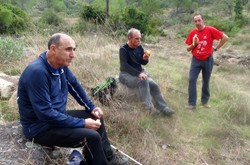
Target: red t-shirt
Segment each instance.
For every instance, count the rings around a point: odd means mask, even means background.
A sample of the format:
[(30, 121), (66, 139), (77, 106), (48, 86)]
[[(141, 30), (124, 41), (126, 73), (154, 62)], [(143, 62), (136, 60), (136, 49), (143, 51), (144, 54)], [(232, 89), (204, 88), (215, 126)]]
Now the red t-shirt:
[(192, 30), (187, 37), (185, 42), (187, 45), (191, 45), (193, 42), (193, 38), (195, 34), (196, 34), (199, 40), (198, 44), (196, 46), (192, 51), (193, 56), (194, 56), (199, 60), (205, 60), (212, 54), (213, 50), (213, 43), (214, 39), (218, 40), (222, 38), (223, 32), (222, 32), (215, 28), (210, 26), (204, 26), (206, 27), (202, 30), (198, 30), (197, 28)]

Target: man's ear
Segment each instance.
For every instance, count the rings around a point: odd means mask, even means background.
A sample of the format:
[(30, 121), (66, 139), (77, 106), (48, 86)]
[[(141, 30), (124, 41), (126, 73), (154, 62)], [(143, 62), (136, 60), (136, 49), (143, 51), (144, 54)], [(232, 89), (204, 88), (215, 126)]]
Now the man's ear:
[(55, 51), (56, 47), (56, 45), (55, 44), (51, 44), (50, 49), (50, 51)]

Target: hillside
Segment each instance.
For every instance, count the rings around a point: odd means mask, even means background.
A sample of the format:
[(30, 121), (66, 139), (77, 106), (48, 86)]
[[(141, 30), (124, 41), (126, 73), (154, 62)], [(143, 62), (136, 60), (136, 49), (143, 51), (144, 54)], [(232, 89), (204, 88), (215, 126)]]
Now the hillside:
[[(233, 60), (222, 59), (220, 65), (214, 67), (211, 82), (211, 109), (205, 109), (200, 107), (194, 112), (186, 109), (188, 71), (190, 63), (190, 55), (186, 50), (182, 40), (175, 38), (170, 39), (165, 37), (160, 39), (157, 44), (152, 44), (143, 42), (144, 47), (151, 50), (152, 54), (151, 61), (145, 68), (158, 83), (168, 103), (176, 112), (173, 117), (153, 116), (149, 114), (145, 110), (140, 108), (139, 105), (132, 96), (121, 92), (119, 96), (115, 97), (110, 107), (102, 106), (98, 100), (94, 100), (96, 104), (101, 106), (105, 112), (106, 124), (111, 143), (143, 164), (148, 165), (166, 165), (193, 164), (197, 165), (204, 164), (225, 164), (229, 165), (238, 164), (250, 164), (250, 158), (249, 128), (250, 120), (249, 69), (237, 63)], [(117, 75), (119, 72), (119, 66), (118, 51), (119, 45), (126, 41), (127, 38), (113, 39), (101, 34), (96, 34), (94, 38), (93, 35), (74, 35), (73, 37), (78, 44), (77, 55), (70, 67), (76, 75), (88, 92), (90, 92), (88, 88), (97, 86), (108, 77)], [(24, 69), (24, 67), (46, 49), (46, 44), (48, 36), (38, 36), (25, 36), (26, 40), (31, 43), (27, 48), (29, 55), (19, 61), (9, 65), (8, 67)], [(232, 54), (240, 56), (243, 51), (242, 49), (237, 50), (230, 42), (214, 56)], [(79, 108), (71, 98), (69, 100), (69, 108)], [(198, 94), (200, 94), (200, 88), (201, 82), (199, 79), (198, 84)], [(16, 109), (12, 109), (9, 112), (16, 114)]]
[[(103, 108), (106, 127), (111, 144), (135, 159), (144, 165), (246, 165), (250, 164), (250, 63), (249, 47), (250, 37), (248, 1), (244, 1), (244, 15), (246, 19), (246, 25), (241, 28), (231, 24), (234, 16), (232, 5), (234, 0), (193, 1), (193, 6), (189, 7), (191, 1), (169, 0), (163, 3), (165, 15), (155, 18), (154, 11), (159, 9), (153, 7), (150, 3), (162, 1), (155, 0), (145, 4), (141, 1), (126, 1), (129, 4), (137, 5), (141, 2), (142, 6), (138, 7), (139, 12), (143, 7), (143, 11), (153, 13), (151, 25), (164, 21), (158, 28), (164, 30), (158, 35), (144, 35), (142, 45), (151, 51), (151, 61), (145, 68), (159, 85), (170, 107), (177, 112), (171, 117), (150, 114), (142, 108), (133, 94), (123, 88), (119, 88), (112, 99), (109, 106), (104, 106), (95, 98), (91, 97), (95, 104)], [(52, 13), (46, 12), (50, 2), (54, 8), (61, 7), (56, 4), (62, 5), (61, 0), (49, 1), (35, 0), (20, 1), (13, 0), (13, 3), (24, 4), (24, 8), (31, 9), (30, 14), (33, 22), (25, 32), (12, 35), (0, 35), (0, 46), (7, 45), (1, 49), (0, 72), (18, 77), (29, 63), (39, 56), (39, 54), (47, 49), (47, 42), (52, 33), (60, 31), (65, 31), (73, 37), (77, 43), (76, 56), (70, 67), (87, 92), (91, 95), (91, 88), (97, 87), (108, 77), (116, 77), (119, 73), (119, 59), (118, 54), (119, 46), (127, 41), (123, 29), (114, 30), (111, 28), (126, 28), (119, 24), (122, 19), (119, 17), (115, 19), (119, 23), (114, 25), (97, 24), (90, 21), (82, 20), (74, 13), (83, 2), (90, 3), (95, 1), (81, 1), (77, 0), (65, 1), (75, 5), (69, 10), (63, 7), (59, 12)], [(187, 104), (187, 96), (188, 78), (191, 55), (186, 49), (184, 42), (188, 30), (194, 26), (189, 22), (194, 9), (206, 13), (210, 21), (220, 27), (230, 30), (229, 41), (214, 56), (216, 62), (214, 66), (210, 84), (211, 96), (210, 103), (211, 109), (204, 108), (198, 104), (196, 111), (191, 111), (185, 108)], [(32, 151), (25, 155), (26, 150), (19, 153), (21, 157), (16, 156), (16, 146), (19, 146), (20, 136), (12, 137), (17, 131), (11, 131), (11, 123), (8, 127), (1, 127), (1, 132), (6, 133), (0, 139), (11, 143), (10, 147), (3, 142), (0, 148), (0, 157), (5, 154), (10, 159), (16, 159), (24, 164), (31, 165), (36, 164), (31, 158)], [(18, 121), (19, 117), (14, 93), (10, 100), (0, 100), (0, 125), (4, 126), (8, 121)], [(44, 153), (41, 157), (43, 164), (66, 164), (67, 155), (59, 161)], [(48, 15), (47, 19), (56, 18), (61, 21), (59, 25), (48, 24), (39, 19)], [(82, 109), (71, 96), (68, 100), (68, 109)], [(110, 6), (114, 9), (124, 7), (125, 1), (115, 0)], [(197, 82), (198, 102), (200, 104), (201, 84), (201, 74)], [(103, 8), (105, 1), (96, 0), (95, 3)], [(13, 60), (8, 56), (16, 53), (20, 58)], [(62, 22), (59, 17), (65, 17)], [(16, 78), (14, 84), (18, 84)], [(130, 161), (130, 165), (136, 164)], [(47, 158), (43, 160), (43, 155)], [(0, 160), (0, 164), (5, 161)]]

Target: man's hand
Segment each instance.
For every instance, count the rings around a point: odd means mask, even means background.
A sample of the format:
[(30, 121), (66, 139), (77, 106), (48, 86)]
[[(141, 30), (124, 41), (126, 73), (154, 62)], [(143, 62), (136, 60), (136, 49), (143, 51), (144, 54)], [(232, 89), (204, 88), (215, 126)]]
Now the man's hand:
[(101, 124), (100, 120), (99, 119), (95, 120), (91, 119), (92, 118), (89, 118), (85, 119), (85, 128), (93, 129), (96, 130), (100, 128)]
[(199, 37), (198, 39), (197, 34), (195, 34), (193, 38), (193, 42), (192, 45), (195, 46), (198, 44), (199, 40)]
[(143, 73), (141, 73), (137, 76), (142, 80), (147, 80), (148, 77), (147, 74)]
[(91, 114), (93, 115), (98, 119), (99, 119), (103, 116), (103, 112), (101, 108), (100, 107), (96, 107), (96, 108), (92, 110)]
[(194, 49), (199, 42), (199, 39), (196, 33), (193, 37), (193, 41), (191, 45), (188, 45), (187, 50), (188, 51), (190, 51)]
[(150, 52), (149, 51), (145, 51), (143, 55), (143, 60), (147, 61), (148, 59), (149, 61), (150, 56)]

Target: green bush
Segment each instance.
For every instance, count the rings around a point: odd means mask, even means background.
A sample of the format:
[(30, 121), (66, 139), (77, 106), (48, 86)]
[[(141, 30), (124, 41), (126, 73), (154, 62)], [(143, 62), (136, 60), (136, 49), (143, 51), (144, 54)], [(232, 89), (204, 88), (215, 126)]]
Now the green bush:
[(149, 21), (149, 17), (142, 11), (134, 7), (129, 6), (124, 9), (122, 14), (122, 18), (125, 24), (128, 29), (133, 27), (139, 29), (140, 29), (141, 32), (145, 34), (149, 34), (150, 32)]
[(12, 21), (13, 17), (13, 13), (9, 10), (2, 6), (0, 6), (0, 21), (1, 31), (4, 29), (9, 27)]
[(190, 31), (196, 27), (192, 24), (194, 23), (190, 24), (184, 25), (176, 25), (176, 28), (174, 29), (177, 29), (177, 34), (181, 36), (179, 37), (183, 37), (186, 38)]
[(127, 31), (125, 24), (122, 20), (122, 17), (120, 13), (114, 13), (110, 15), (108, 19), (109, 20), (105, 22), (108, 23), (110, 27), (111, 27), (113, 31), (120, 31), (124, 30)]
[(42, 22), (46, 23), (46, 24), (58, 26), (59, 24), (63, 22), (62, 18), (57, 15), (52, 9), (48, 9), (48, 10), (44, 12), (41, 19), (42, 19)]
[(85, 5), (80, 8), (80, 13), (79, 11), (80, 17), (81, 19), (94, 22), (94, 23), (103, 24), (105, 23), (105, 11), (104, 11), (98, 7), (95, 6)]
[(160, 28), (163, 24), (165, 18), (161, 17), (161, 15), (157, 14), (151, 14), (153, 15), (146, 14), (141, 10), (138, 8), (130, 6), (124, 8), (123, 10), (110, 13), (110, 15), (107, 20), (106, 18), (106, 14), (104, 10), (99, 7), (93, 5), (89, 5), (87, 6), (85, 5), (81, 7), (80, 12), (80, 18), (81, 18), (80, 22), (84, 21), (90, 21), (97, 24), (100, 24), (105, 26), (102, 30), (106, 29), (113, 32), (113, 34), (119, 34), (125, 32), (129, 29), (133, 27), (139, 29), (144, 35), (155, 34), (161, 34), (161, 28)]
[(27, 13), (19, 8), (8, 4), (1, 4), (0, 7), (0, 27), (1, 25), (0, 32), (2, 34), (16, 34), (20, 32), (25, 30), (28, 26), (29, 22), (28, 20), (29, 20)]
[(4, 38), (0, 37), (0, 63), (5, 64), (19, 59), (23, 56), (23, 52), (24, 44), (22, 41), (17, 40), (10, 37), (8, 37)]
[(221, 18), (217, 18), (213, 17), (205, 16), (206, 18), (206, 24), (212, 26), (213, 26), (218, 29), (222, 31), (231, 36), (235, 36), (238, 32), (240, 29), (239, 25), (233, 20), (226, 20)]
[(162, 35), (163, 33), (163, 28), (162, 28), (164, 24), (165, 17), (159, 14), (155, 14), (151, 16), (149, 22), (149, 34), (156, 35), (160, 35), (158, 34)]
[(66, 11), (66, 7), (63, 1), (62, 0), (58, 0), (56, 1), (52, 1), (53, 3), (53, 5), (52, 5), (55, 11), (58, 12), (65, 12)]
[(70, 29), (72, 30), (71, 33), (73, 33), (73, 31), (77, 32), (81, 34), (84, 34), (87, 29), (86, 24), (87, 23), (83, 20), (82, 20), (78, 21), (78, 23), (72, 28)]

